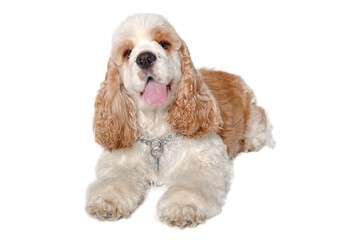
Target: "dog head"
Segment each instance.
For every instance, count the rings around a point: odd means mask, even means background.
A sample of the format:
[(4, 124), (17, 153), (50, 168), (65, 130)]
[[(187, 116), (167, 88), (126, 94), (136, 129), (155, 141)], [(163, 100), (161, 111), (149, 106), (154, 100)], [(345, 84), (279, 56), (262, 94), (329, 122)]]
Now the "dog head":
[(96, 99), (95, 108), (94, 129), (96, 141), (106, 149), (110, 151), (132, 145), (139, 135), (137, 121), (137, 111), (141, 110), (160, 108), (168, 115), (168, 122), (175, 133), (188, 137), (199, 137), (212, 131), (217, 131), (221, 120), (219, 110), (215, 100), (207, 86), (202, 80), (192, 63), (189, 51), (185, 43), (179, 36), (174, 29), (164, 17), (153, 14), (137, 14), (128, 18), (116, 28), (113, 35), (111, 55), (108, 64), (108, 68), (105, 79), (101, 86)]

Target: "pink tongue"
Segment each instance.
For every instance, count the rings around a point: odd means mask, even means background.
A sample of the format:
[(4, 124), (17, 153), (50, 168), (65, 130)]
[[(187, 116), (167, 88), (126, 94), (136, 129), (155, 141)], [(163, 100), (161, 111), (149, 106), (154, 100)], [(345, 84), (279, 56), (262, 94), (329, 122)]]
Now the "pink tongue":
[(149, 80), (146, 86), (145, 90), (143, 94), (145, 100), (147, 104), (152, 105), (160, 105), (164, 104), (167, 98), (167, 88), (165, 84), (162, 84), (158, 83), (154, 80)]

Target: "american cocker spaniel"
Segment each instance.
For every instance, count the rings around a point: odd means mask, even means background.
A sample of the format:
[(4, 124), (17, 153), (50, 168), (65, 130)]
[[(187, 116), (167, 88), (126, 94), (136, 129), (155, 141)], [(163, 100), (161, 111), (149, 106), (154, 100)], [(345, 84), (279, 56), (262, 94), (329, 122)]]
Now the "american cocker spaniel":
[(100, 220), (112, 221), (129, 217), (143, 200), (149, 187), (163, 185), (168, 188), (158, 203), (158, 218), (172, 226), (193, 227), (220, 213), (232, 178), (232, 160), (241, 152), (258, 151), (265, 145), (273, 147), (275, 143), (271, 134), (272, 128), (264, 109), (256, 105), (256, 99), (252, 91), (240, 77), (226, 72), (194, 68), (187, 46), (164, 17), (152, 14), (137, 14), (129, 17), (117, 27), (113, 34), (111, 55), (109, 59), (105, 78), (98, 92), (95, 103), (94, 131), (96, 142), (104, 148), (96, 169), (97, 180), (90, 184), (87, 191), (87, 212)]

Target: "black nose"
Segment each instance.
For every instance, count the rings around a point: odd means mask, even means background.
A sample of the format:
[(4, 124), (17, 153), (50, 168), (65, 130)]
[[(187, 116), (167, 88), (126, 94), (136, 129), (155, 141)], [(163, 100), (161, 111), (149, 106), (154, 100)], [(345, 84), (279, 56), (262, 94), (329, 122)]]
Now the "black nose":
[(141, 68), (146, 69), (150, 68), (155, 60), (157, 59), (155, 55), (153, 53), (149, 52), (144, 52), (139, 55), (136, 60), (137, 65)]

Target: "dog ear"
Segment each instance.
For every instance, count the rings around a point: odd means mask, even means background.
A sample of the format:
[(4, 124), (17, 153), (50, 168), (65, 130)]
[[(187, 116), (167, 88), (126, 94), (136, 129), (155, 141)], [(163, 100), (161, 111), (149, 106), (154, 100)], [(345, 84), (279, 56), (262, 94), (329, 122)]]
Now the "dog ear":
[(182, 67), (182, 78), (176, 91), (176, 98), (174, 102), (173, 107), (169, 109), (168, 113), (169, 117), (168, 121), (172, 128), (172, 130), (178, 134), (188, 137), (200, 137), (213, 131), (217, 132), (222, 122), (219, 109), (216, 101), (210, 90), (194, 67), (191, 59), (189, 51), (184, 41), (183, 40), (181, 48), (182, 62), (181, 69)]
[(93, 126), (96, 142), (110, 152), (118, 149), (132, 146), (133, 142), (137, 139), (138, 135), (137, 131), (136, 112), (135, 105), (124, 86), (123, 82), (120, 78), (120, 74), (118, 70), (118, 66), (115, 62), (115, 58), (110, 57), (108, 63), (105, 79), (102, 83), (96, 97), (95, 106), (95, 113)]

